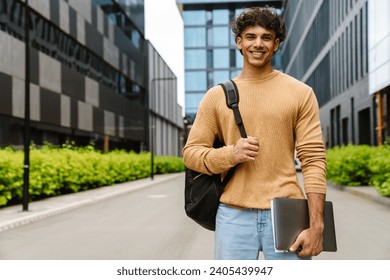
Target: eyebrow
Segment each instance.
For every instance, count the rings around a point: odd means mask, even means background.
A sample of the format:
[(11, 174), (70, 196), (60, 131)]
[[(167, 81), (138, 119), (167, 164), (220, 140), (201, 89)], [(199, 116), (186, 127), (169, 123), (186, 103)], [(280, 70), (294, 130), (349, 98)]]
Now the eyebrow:
[[(273, 34), (271, 33), (265, 33), (260, 36), (262, 37), (273, 38)], [(254, 33), (248, 32), (249, 33), (245, 33), (244, 36), (258, 36)]]

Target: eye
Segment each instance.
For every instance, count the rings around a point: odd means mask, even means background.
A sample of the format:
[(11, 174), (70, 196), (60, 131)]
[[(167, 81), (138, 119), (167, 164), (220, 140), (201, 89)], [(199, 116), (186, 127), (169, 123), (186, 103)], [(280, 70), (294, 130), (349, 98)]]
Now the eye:
[(253, 34), (247, 34), (246, 33), (245, 38), (249, 40), (253, 40), (255, 37), (255, 35)]
[(269, 41), (273, 38), (270, 36), (263, 36), (263, 40), (265, 41)]
[(272, 35), (263, 35), (262, 38), (264, 41), (268, 41), (272, 40)]

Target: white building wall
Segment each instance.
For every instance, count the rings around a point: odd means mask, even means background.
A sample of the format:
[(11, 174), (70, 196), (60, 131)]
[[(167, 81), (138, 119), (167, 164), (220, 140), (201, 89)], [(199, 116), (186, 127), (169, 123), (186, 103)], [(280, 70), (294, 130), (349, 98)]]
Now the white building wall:
[(369, 44), (369, 93), (373, 94), (382, 89), (390, 85), (390, 7), (390, 1), (386, 0), (370, 0), (368, 3), (368, 16), (369, 30), (368, 34), (369, 38), (368, 42)]

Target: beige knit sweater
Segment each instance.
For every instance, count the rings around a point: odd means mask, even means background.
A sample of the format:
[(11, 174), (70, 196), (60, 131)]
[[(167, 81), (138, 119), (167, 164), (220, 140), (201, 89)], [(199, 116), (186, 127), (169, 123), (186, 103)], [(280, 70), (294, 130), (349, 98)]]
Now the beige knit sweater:
[[(317, 101), (312, 89), (303, 83), (281, 72), (275, 70), (261, 79), (235, 80), (239, 93), (239, 108), (248, 136), (253, 136), (259, 139), (259, 154), (254, 162), (243, 163), (239, 164), (233, 177), (228, 184), (221, 198), (221, 202), (233, 206), (247, 208), (266, 209), (270, 208), (270, 200), (274, 197), (289, 197), (302, 198), (304, 195), (297, 179), (294, 163), (294, 147), (301, 163), (304, 180), (304, 192), (309, 193), (326, 193), (326, 160), (319, 118)], [(188, 168), (207, 174), (226, 173), (235, 163), (233, 153), (233, 146), (241, 136), (234, 119), (232, 110), (227, 107), (223, 90), (221, 86), (215, 86), (207, 92), (200, 104), (195, 121), (192, 127), (186, 144), (183, 150), (184, 163)], [(215, 137), (223, 140), (226, 146), (218, 149), (212, 148)]]

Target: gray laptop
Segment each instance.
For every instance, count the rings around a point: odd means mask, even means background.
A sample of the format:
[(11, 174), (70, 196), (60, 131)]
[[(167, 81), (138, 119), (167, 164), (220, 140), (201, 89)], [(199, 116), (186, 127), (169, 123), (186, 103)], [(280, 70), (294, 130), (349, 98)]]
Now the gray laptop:
[[(297, 237), (301, 232), (309, 227), (309, 221), (308, 204), (306, 199), (280, 198), (275, 198), (271, 200), (271, 210), (273, 230), (274, 235), (275, 251), (281, 251), (286, 252), (295, 241)], [(324, 218), (323, 247), (323, 251), (329, 251), (333, 252), (337, 251), (335, 228), (333, 210), (333, 204), (329, 201), (325, 201)]]

